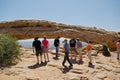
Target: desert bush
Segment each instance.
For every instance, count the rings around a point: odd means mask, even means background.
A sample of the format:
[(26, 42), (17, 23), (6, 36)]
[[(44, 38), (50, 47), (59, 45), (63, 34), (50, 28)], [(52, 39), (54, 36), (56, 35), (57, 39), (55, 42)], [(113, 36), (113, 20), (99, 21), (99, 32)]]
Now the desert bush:
[(7, 66), (17, 62), (20, 58), (20, 50), (16, 39), (8, 35), (2, 34), (0, 34), (0, 66)]
[(102, 54), (107, 57), (110, 57), (111, 55), (109, 50), (107, 46), (108, 45), (103, 44), (103, 50), (102, 48), (103, 53)]

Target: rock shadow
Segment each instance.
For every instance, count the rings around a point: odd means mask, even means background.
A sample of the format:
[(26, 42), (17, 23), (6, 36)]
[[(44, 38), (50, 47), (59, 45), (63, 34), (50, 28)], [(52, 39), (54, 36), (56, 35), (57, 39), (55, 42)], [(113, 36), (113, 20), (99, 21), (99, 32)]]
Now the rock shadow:
[(71, 59), (71, 62), (74, 64), (79, 64), (80, 65), (84, 63), (85, 62), (80, 60), (76, 61), (75, 59)]

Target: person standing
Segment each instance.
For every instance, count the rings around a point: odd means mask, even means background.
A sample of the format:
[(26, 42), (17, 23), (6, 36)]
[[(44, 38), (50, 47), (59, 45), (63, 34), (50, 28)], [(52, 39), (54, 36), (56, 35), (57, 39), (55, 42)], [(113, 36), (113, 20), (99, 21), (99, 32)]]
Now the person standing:
[(77, 53), (75, 48), (76, 44), (76, 42), (75, 38), (73, 38), (69, 41), (70, 47), (71, 54), (70, 52), (71, 56), (71, 60), (73, 56), (75, 56), (75, 60), (76, 62)]
[(56, 49), (56, 54), (55, 58), (58, 59), (58, 55), (60, 43), (59, 37), (60, 39), (59, 35), (54, 41), (54, 45)]
[(117, 52), (117, 60), (120, 60), (120, 40), (118, 40), (116, 44)]
[(92, 54), (91, 56), (92, 48), (92, 44), (91, 43), (93, 42), (89, 41), (86, 47), (86, 50), (88, 54), (89, 62), (89, 66), (93, 65), (92, 62)]
[(81, 54), (82, 47), (82, 43), (79, 39), (78, 37), (77, 39), (76, 46), (76, 50), (79, 55), (79, 61), (82, 62), (83, 61), (82, 58), (82, 52)]
[(63, 45), (65, 54), (64, 57), (64, 59), (62, 63), (63, 66), (66, 67), (65, 65), (66, 59), (70, 65), (69, 68), (72, 68), (73, 66), (69, 58), (69, 44), (67, 43), (67, 39), (65, 39), (64, 42), (64, 47)]
[(49, 57), (48, 53), (49, 47), (49, 43), (47, 39), (46, 38), (45, 36), (44, 39), (42, 42), (43, 51), (45, 62), (48, 62), (46, 60), (46, 56), (48, 61), (49, 63)]
[[(32, 42), (33, 53), (36, 52), (37, 64), (39, 64), (39, 56), (40, 54), (41, 64), (42, 62), (42, 54), (41, 43), (39, 39), (38, 41), (38, 37), (35, 37), (33, 43)], [(34, 52), (34, 50), (35, 50), (35, 51)]]

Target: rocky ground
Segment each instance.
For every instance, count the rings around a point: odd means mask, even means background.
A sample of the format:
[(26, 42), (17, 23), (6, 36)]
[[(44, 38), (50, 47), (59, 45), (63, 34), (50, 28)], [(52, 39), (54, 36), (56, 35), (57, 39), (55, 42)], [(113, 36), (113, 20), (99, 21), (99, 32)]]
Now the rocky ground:
[[(74, 64), (73, 69), (66, 69), (64, 70), (61, 63), (62, 63), (63, 59), (63, 55), (65, 55), (61, 52), (60, 51), (60, 55), (58, 60), (53, 59), (53, 58), (55, 55), (54, 50), (50, 52), (49, 53), (50, 58), (50, 62), (45, 63), (41, 64), (38, 66), (35, 65), (36, 61), (36, 56), (33, 54), (32, 49), (27, 49), (21, 48), (22, 58), (21, 56), (22, 61), (21, 61), (16, 65), (9, 67), (5, 68), (1, 68), (0, 71), (0, 80), (120, 80), (120, 61), (117, 61), (116, 58), (116, 54), (115, 52), (111, 52), (112, 56), (110, 57), (105, 57), (100, 53), (96, 56), (97, 55), (92, 56), (93, 58), (93, 62), (94, 66), (92, 67), (88, 67), (88, 59), (87, 54), (84, 54), (83, 57), (83, 64), (79, 64), (79, 63), (73, 61)], [(68, 66), (68, 63), (65, 64)]]

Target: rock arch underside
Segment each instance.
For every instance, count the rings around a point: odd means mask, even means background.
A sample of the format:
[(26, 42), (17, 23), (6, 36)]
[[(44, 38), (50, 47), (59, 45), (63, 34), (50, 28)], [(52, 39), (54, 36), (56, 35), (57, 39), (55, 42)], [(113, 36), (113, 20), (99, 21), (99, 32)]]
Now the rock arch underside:
[(17, 38), (18, 39), (25, 39), (32, 38), (36, 36), (40, 37), (47, 36), (49, 38), (54, 38), (59, 35), (59, 36), (69, 38), (75, 37), (76, 38), (80, 38), (81, 41), (85, 41), (86, 42), (90, 40), (94, 42), (92, 43), (99, 44), (107, 43), (108, 46), (110, 50), (114, 50), (116, 49), (115, 46), (116, 41), (120, 38), (120, 32), (115, 32), (107, 31), (103, 29), (99, 29), (95, 27), (76, 26), (74, 25), (68, 25), (60, 23), (53, 22), (42, 20), (16, 20), (18, 21), (2, 22), (0, 24), (0, 34), (8, 34), (12, 36)]

